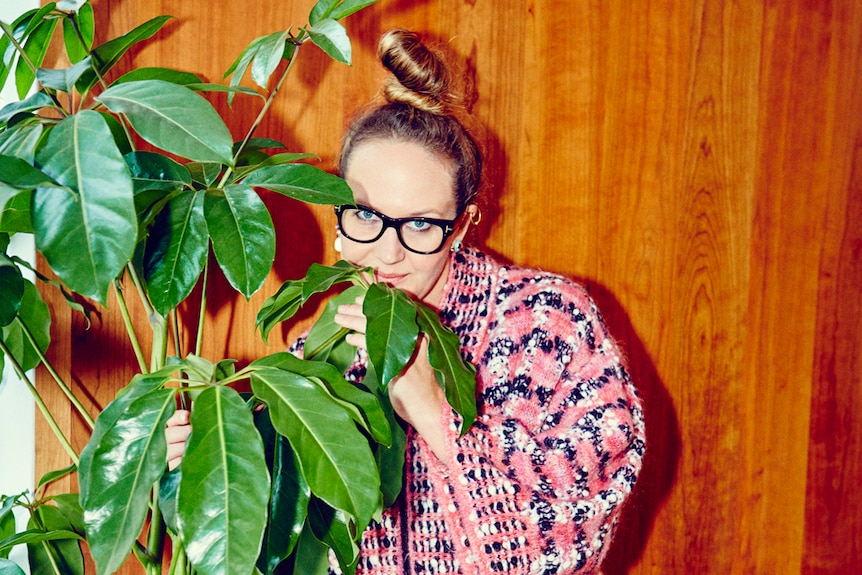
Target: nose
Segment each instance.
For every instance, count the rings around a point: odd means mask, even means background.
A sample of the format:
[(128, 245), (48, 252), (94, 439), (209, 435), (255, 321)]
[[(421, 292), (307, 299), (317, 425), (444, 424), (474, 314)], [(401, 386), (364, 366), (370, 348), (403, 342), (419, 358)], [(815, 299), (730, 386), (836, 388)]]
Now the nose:
[(375, 252), (378, 259), (381, 263), (388, 264), (393, 264), (399, 262), (404, 258), (406, 250), (401, 244), (395, 228), (388, 228), (383, 234), (375, 243)]

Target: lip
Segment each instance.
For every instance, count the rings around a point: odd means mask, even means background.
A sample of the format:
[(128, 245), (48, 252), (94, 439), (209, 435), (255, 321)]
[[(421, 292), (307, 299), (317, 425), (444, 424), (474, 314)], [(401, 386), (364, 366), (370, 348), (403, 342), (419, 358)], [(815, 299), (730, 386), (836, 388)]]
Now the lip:
[(375, 281), (386, 283), (387, 285), (394, 286), (405, 278), (407, 274), (391, 274), (383, 273), (379, 272), (375, 272)]

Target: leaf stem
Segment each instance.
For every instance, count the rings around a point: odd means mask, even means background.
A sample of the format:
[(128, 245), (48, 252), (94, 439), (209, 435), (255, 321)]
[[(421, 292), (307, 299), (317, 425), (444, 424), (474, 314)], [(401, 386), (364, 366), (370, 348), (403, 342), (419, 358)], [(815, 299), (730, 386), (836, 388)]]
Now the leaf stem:
[(7, 357), (20, 379), (25, 383), (34, 399), (36, 404), (60, 443), (67, 453), (72, 461), (77, 465), (79, 461), (78, 455), (62, 431), (33, 384), (29, 379), (17, 359), (13, 356), (3, 340), (0, 338), (0, 349)]
[(115, 280), (113, 284), (114, 289), (126, 330), (142, 373), (147, 373), (147, 366), (138, 338), (136, 334), (122, 289), (119, 285), (119, 281)]
[(201, 353), (202, 345), (204, 334), (204, 327), (206, 315), (206, 308), (209, 279), (209, 257), (207, 257), (204, 263), (202, 286), (201, 302), (199, 312), (195, 349), (195, 355), (200, 357)]
[(36, 352), (40, 360), (59, 387), (77, 410), (91, 431), (94, 427), (94, 420), (68, 386), (59, 375), (42, 351), (31, 331), (24, 321), (19, 317), (15, 318), (21, 328), (31, 346)]

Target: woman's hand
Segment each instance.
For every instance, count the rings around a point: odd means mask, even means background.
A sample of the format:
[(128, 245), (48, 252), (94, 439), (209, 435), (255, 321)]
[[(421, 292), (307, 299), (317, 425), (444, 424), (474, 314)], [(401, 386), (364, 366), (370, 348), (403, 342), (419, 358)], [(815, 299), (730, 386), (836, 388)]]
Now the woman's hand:
[(167, 459), (169, 471), (175, 469), (181, 462), (184, 452), (186, 444), (186, 440), (191, 431), (190, 418), (190, 412), (186, 410), (178, 410), (168, 419), (165, 434), (167, 442)]
[[(389, 382), (389, 397), (393, 407), (398, 416), (415, 428), (441, 461), (445, 458), (444, 439), (444, 432), (441, 421), (441, 411), (445, 403), (445, 395), (438, 383), (433, 369), (428, 360), (428, 340), (424, 334), (420, 334), (418, 344), (412, 357), (400, 374)], [(366, 338), (366, 319), (362, 312), (362, 299), (358, 297), (355, 304), (340, 305), (334, 320), (337, 324), (354, 332), (346, 336), (346, 341), (352, 345), (367, 349)]]

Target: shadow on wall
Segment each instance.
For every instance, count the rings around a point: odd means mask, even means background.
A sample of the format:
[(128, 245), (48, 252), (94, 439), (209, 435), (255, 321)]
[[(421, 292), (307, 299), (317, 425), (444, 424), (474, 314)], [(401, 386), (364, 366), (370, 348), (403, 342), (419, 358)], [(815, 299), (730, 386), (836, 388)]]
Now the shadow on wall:
[(620, 344), (629, 361), (629, 371), (642, 399), (646, 424), (647, 447), (640, 476), (633, 493), (622, 512), (616, 533), (602, 567), (604, 575), (625, 575), (641, 558), (658, 512), (669, 494), (676, 477), (680, 454), (681, 437), (678, 420), (668, 391), (661, 380), (647, 351), (635, 332), (628, 315), (612, 293), (602, 285), (587, 281), (578, 280), (585, 285), (601, 311), (610, 332)]

